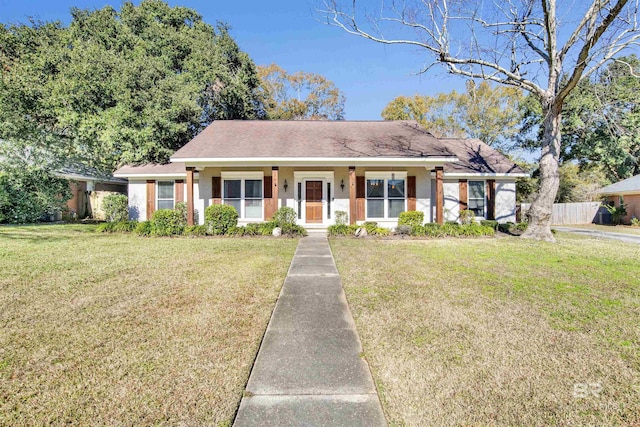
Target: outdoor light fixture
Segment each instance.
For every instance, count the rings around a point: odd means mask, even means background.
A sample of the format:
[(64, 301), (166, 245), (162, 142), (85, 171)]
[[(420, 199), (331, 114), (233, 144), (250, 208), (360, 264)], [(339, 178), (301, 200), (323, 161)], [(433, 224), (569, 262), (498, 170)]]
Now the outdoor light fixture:
[(283, 186), (284, 187), (284, 191), (287, 192), (288, 184), (287, 180), (285, 178)]
[(345, 183), (344, 184), (344, 179), (342, 179), (340, 185), (342, 191), (344, 191)]

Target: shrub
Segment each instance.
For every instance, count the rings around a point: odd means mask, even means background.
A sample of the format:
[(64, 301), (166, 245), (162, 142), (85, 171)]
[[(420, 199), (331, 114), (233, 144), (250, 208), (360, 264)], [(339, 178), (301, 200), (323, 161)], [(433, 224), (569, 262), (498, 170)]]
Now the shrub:
[(462, 225), (455, 223), (451, 223), (447, 222), (440, 227), (443, 236), (447, 236), (456, 237), (460, 235), (462, 231), (461, 232)]
[(121, 221), (113, 223), (113, 231), (116, 232), (120, 232), (129, 233), (133, 232), (136, 228), (138, 223), (136, 222), (138, 221), (134, 221), (124, 220), (126, 221)]
[(346, 211), (335, 211), (335, 224), (338, 225), (347, 225), (348, 219), (348, 215)]
[(235, 227), (231, 227), (226, 231), (226, 235), (234, 237), (241, 237), (245, 235), (251, 235), (253, 234), (248, 234), (248, 230), (246, 227), (240, 226), (233, 226)]
[(616, 206), (612, 206), (608, 204), (604, 204), (604, 206), (611, 215), (611, 222), (613, 225), (617, 225), (621, 224), (624, 217), (627, 214), (625, 205), (623, 204)]
[(412, 227), (421, 226), (424, 222), (424, 212), (420, 211), (408, 211), (400, 213), (398, 220), (398, 226), (408, 226)]
[(65, 210), (67, 202), (72, 196), (68, 181), (53, 175), (50, 171), (32, 166), (0, 164), (0, 222), (15, 223), (25, 223), (36, 222), (45, 214), (51, 214)]
[(238, 214), (234, 207), (229, 205), (213, 204), (205, 209), (205, 225), (208, 234), (219, 235), (225, 235), (229, 229), (237, 226), (238, 218)]
[(182, 233), (186, 225), (186, 223), (180, 211), (169, 209), (161, 209), (154, 212), (151, 220), (153, 229), (152, 234), (156, 236), (165, 236), (178, 235)]
[(284, 223), (281, 227), (282, 235), (293, 237), (302, 236), (306, 236), (307, 234), (306, 230), (302, 227), (296, 224)]
[(493, 228), (494, 230), (498, 229), (499, 224), (498, 221), (494, 220), (481, 220), (480, 223), (480, 225), (484, 226), (488, 226)]
[(386, 228), (380, 227), (376, 227), (371, 234), (373, 235), (380, 236), (388, 236), (391, 234), (391, 230)]
[(467, 209), (465, 210), (461, 210), (459, 214), (459, 219), (461, 224), (473, 224), (475, 221), (475, 213), (471, 210)]
[(145, 236), (147, 237), (152, 235), (153, 233), (153, 225), (151, 221), (144, 221), (138, 223), (135, 229), (135, 233), (140, 236)]
[(191, 226), (186, 226), (184, 229), (182, 234), (186, 236), (190, 236), (197, 237), (206, 236), (206, 227), (203, 225), (195, 225)]
[(636, 218), (638, 217), (633, 216), (630, 221), (630, 224), (635, 227), (640, 227), (640, 219)]
[(526, 230), (528, 226), (528, 223), (526, 222), (522, 222), (515, 224), (515, 229), (522, 232)]
[(328, 227), (328, 232), (329, 236), (346, 236), (353, 235), (359, 226), (355, 225), (336, 224)]
[(185, 224), (187, 221), (187, 206), (186, 202), (179, 202), (175, 204), (174, 209), (175, 210), (179, 212), (184, 219)]
[(364, 222), (362, 226), (363, 227), (367, 230), (367, 234), (371, 234), (369, 235), (375, 234), (375, 232), (378, 227), (377, 222)]
[(105, 196), (102, 203), (102, 209), (105, 214), (106, 222), (117, 222), (126, 221), (129, 219), (128, 206), (128, 197), (123, 194), (110, 194)]
[(110, 233), (113, 232), (113, 223), (105, 222), (107, 223), (100, 223), (96, 228), (96, 232), (102, 232), (102, 233), (106, 232)]
[(460, 235), (470, 237), (495, 235), (495, 230), (492, 226), (481, 225), (476, 223), (473, 223), (462, 226), (460, 231)]
[(283, 227), (283, 225), (288, 224), (292, 225), (296, 223), (297, 215), (294, 209), (289, 207), (280, 207), (273, 216), (272, 221), (279, 227)]

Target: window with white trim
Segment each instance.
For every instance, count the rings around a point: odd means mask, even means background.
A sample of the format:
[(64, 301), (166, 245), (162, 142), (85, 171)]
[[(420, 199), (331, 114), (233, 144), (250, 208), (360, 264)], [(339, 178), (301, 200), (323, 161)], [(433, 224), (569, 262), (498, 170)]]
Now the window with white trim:
[(468, 209), (474, 212), (474, 216), (479, 217), (485, 217), (485, 181), (468, 181)]
[(236, 179), (223, 179), (223, 203), (233, 206), (238, 212), (239, 218), (244, 219), (262, 219), (263, 215), (263, 179), (238, 178)]
[(374, 175), (366, 177), (366, 207), (367, 213), (366, 217), (372, 219), (393, 219), (398, 218), (400, 213), (406, 211), (406, 176), (397, 176), (394, 172), (388, 176), (378, 176)]
[(156, 205), (157, 209), (174, 209), (174, 181), (157, 181), (156, 185), (157, 187), (156, 196)]

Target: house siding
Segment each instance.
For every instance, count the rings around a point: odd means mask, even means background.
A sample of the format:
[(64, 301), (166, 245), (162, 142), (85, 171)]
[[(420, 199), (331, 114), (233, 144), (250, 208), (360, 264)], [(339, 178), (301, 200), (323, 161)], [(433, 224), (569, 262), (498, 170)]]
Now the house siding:
[[(335, 211), (344, 211), (349, 213), (349, 167), (280, 167), (278, 173), (278, 196), (277, 207), (287, 206), (298, 212), (298, 204), (295, 197), (296, 189), (296, 173), (313, 172), (333, 172), (331, 210), (331, 218), (319, 226), (325, 227), (335, 222)], [(435, 183), (432, 177), (432, 171), (422, 167), (408, 168), (374, 168), (356, 167), (356, 176), (364, 177), (366, 172), (402, 172), (416, 177), (416, 210), (424, 213), (425, 222), (435, 222)], [(209, 167), (198, 172), (198, 178), (194, 182), (194, 209), (196, 213), (196, 223), (204, 225), (204, 212), (212, 203), (212, 178), (221, 176), (221, 172), (252, 172), (261, 171), (266, 178), (272, 176), (272, 168), (268, 167), (229, 167), (225, 168)], [(515, 180), (496, 180), (495, 209), (496, 220), (500, 222), (515, 222)], [(130, 219), (143, 221), (147, 218), (146, 205), (146, 179), (130, 179), (129, 186)], [(448, 178), (443, 181), (444, 203), (444, 221), (455, 221), (459, 220), (460, 204), (460, 180)], [(393, 228), (398, 224), (396, 219), (376, 220), (381, 227)], [(250, 220), (241, 221), (240, 225), (248, 224)], [(307, 226), (303, 221), (299, 221), (300, 225)], [(339, 186), (344, 181), (344, 190)], [(186, 197), (186, 182), (183, 193)], [(637, 207), (640, 214), (640, 200)], [(287, 190), (283, 189), (286, 180)], [(357, 223), (365, 222), (366, 218)], [(322, 212), (327, 212), (325, 206)]]
[(144, 221), (147, 217), (146, 204), (146, 187), (147, 185), (146, 180), (129, 180), (128, 191), (129, 217), (132, 220)]
[(458, 180), (446, 180), (443, 182), (444, 200), (444, 221), (458, 221), (460, 212), (459, 205), (460, 205), (459, 182)]
[(513, 181), (502, 182), (504, 181), (496, 181), (495, 202), (495, 218), (499, 223), (516, 222), (516, 183)]

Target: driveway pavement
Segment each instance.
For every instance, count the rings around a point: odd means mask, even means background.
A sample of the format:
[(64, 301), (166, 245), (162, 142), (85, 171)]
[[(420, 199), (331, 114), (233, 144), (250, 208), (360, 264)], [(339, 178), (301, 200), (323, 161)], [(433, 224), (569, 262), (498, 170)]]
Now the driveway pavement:
[(552, 226), (552, 228), (558, 231), (580, 234), (592, 237), (609, 239), (622, 241), (630, 243), (640, 244), (640, 235), (624, 234), (622, 233), (608, 232), (597, 230), (578, 228), (562, 226)]
[(385, 426), (386, 423), (367, 363), (361, 356), (362, 349), (326, 236), (322, 235), (301, 238), (264, 337), (233, 426)]

